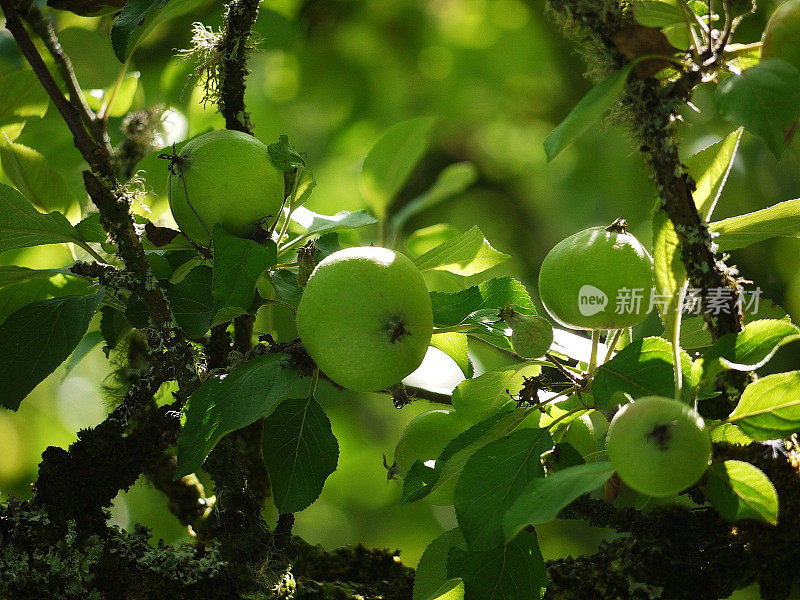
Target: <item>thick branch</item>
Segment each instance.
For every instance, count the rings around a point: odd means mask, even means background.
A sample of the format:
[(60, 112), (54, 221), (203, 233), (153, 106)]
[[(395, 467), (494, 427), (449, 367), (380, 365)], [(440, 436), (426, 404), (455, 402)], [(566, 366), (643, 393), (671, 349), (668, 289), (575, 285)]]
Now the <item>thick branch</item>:
[(244, 98), (246, 85), (248, 47), (252, 27), (258, 15), (259, 0), (232, 0), (227, 6), (221, 44), (223, 62), (220, 72), (220, 91), (219, 108), (226, 121), (226, 128), (252, 134), (252, 124), (246, 110)]
[[(0, 597), (18, 599), (63, 598), (75, 599), (88, 597), (193, 600), (200, 598), (237, 599), (242, 597), (237, 590), (237, 578), (225, 569), (218, 551), (200, 546), (151, 544), (148, 529), (138, 526), (130, 534), (113, 527), (96, 536), (79, 535), (71, 525), (56, 525), (49, 521), (50, 515), (31, 503), (12, 498), (7, 505), (0, 505), (0, 536), (3, 551), (0, 555)], [(285, 561), (276, 561), (274, 573), (269, 568), (252, 576), (274, 577), (281, 584), (260, 597), (285, 600), (289, 598), (315, 600), (411, 600), (412, 570), (400, 564), (395, 553), (383, 550), (368, 550), (360, 546), (329, 552), (294, 538), (289, 545), (298, 557), (295, 576), (277, 567)], [(284, 551), (273, 546), (273, 552), (281, 556)]]

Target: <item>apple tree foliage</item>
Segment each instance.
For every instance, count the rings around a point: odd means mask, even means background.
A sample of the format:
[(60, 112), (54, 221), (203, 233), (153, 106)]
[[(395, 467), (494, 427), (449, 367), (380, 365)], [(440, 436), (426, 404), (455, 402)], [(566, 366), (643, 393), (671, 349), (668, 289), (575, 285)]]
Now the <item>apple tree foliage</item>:
[[(478, 223), (462, 232), (447, 223), (409, 232), (409, 220), (436, 204), (456, 198), (476, 181), (475, 167), (464, 162), (445, 167), (431, 187), (399, 207), (395, 201), (436, 134), (435, 120), (426, 116), (400, 122), (388, 129), (363, 157), (360, 190), (369, 209), (322, 214), (303, 206), (314, 191), (313, 158), (291, 145), (291, 132), (269, 142), (269, 158), (285, 177), (284, 209), (252, 239), (241, 239), (215, 226), (210, 247), (198, 247), (179, 232), (156, 225), (137, 213), (131, 229), (146, 259), (144, 274), (124, 249), (132, 241), (113, 223), (113, 215), (79, 199), (38, 150), (14, 142), (23, 124), (53, 110), (31, 67), (0, 76), (0, 153), (8, 183), (0, 183), (0, 252), (49, 244), (67, 245), (77, 261), (65, 269), (0, 268), (0, 404), (15, 412), (32, 389), (66, 361), (68, 368), (100, 343), (110, 353), (139, 331), (152, 346), (150, 359), (167, 362), (190, 357), (196, 384), (173, 363), (157, 387), (188, 390), (181, 403), (176, 478), (198, 472), (222, 439), (263, 419), (262, 455), (279, 513), (300, 512), (317, 500), (339, 457), (334, 425), (314, 396), (319, 374), (294, 337), (274, 338), (275, 331), (255, 331), (259, 339), (224, 365), (208, 364), (213, 334), (266, 310), (288, 320), (298, 304), (310, 267), (338, 248), (373, 241), (407, 253), (422, 272), (445, 271), (466, 281), (459, 292), (430, 290), (435, 328), (431, 345), (452, 357), (465, 378), (446, 398), (422, 387), (386, 390), (400, 406), (418, 396), (449, 403), (465, 427), (431, 460), (417, 460), (405, 473), (389, 472), (400, 480), (399, 504), (431, 500), (454, 507), (458, 527), (431, 541), (418, 566), (413, 600), (528, 600), (545, 596), (549, 579), (535, 531), (583, 496), (646, 510), (649, 499), (629, 490), (621, 494), (599, 430), (592, 451), (581, 453), (564, 441), (569, 424), (598, 411), (611, 418), (619, 405), (649, 395), (674, 397), (700, 410), (718, 448), (789, 439), (800, 430), (800, 370), (759, 376), (779, 348), (800, 339), (800, 330), (777, 305), (746, 315), (740, 328), (720, 334), (708, 318), (682, 315), (680, 309), (692, 276), (681, 249), (687, 234), (667, 210), (653, 213), (653, 257), (663, 336), (638, 338), (629, 331), (607, 332), (604, 342), (558, 328), (551, 346), (540, 357), (523, 359), (515, 351), (511, 330), (499, 317), (502, 310), (537, 316), (535, 296), (516, 278), (492, 276), (491, 269), (510, 257), (487, 240)], [(646, 0), (632, 5), (629, 32), (645, 27), (668, 41), (667, 46), (619, 44), (624, 61), (599, 81), (545, 141), (548, 161), (617, 106), (631, 82), (644, 79), (665, 90), (696, 71), (715, 86), (716, 109), (732, 127), (728, 135), (673, 168), (686, 169), (695, 185), (691, 199), (716, 251), (727, 251), (774, 237), (800, 235), (800, 200), (787, 200), (767, 209), (716, 221), (712, 220), (743, 135), (757, 136), (777, 157), (787, 150), (800, 117), (800, 71), (779, 57), (760, 61), (758, 48), (735, 43), (731, 28), (703, 2), (674, 3)], [(756, 520), (774, 527), (782, 516), (778, 492), (768, 476), (753, 464), (716, 455), (705, 477), (681, 500), (715, 508), (727, 521)], [(120, 73), (99, 98), (87, 98), (89, 110), (123, 116), (135, 97), (137, 77), (127, 71), (127, 61), (137, 44), (166, 20), (193, 11), (193, 0), (130, 1), (115, 19), (107, 42), (119, 60)], [(515, 365), (476, 374), (469, 348), (487, 344), (518, 359)], [(163, 186), (167, 165), (155, 159), (173, 148), (153, 148), (143, 160), (145, 182)], [(187, 353), (156, 345), (167, 343), (154, 330), (180, 337)], [(798, 457), (797, 441), (770, 445)], [(169, 318), (153, 310), (152, 298), (163, 298)], [(671, 203), (669, 190), (660, 190), (657, 208)]]

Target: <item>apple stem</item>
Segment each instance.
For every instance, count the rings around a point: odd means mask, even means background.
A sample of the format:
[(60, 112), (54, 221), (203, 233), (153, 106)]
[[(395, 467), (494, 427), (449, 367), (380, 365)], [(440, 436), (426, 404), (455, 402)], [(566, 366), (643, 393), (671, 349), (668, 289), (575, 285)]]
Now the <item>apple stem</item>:
[(599, 343), (601, 330), (592, 330), (592, 343), (590, 361), (588, 367), (588, 371), (590, 375), (593, 375), (597, 367), (597, 363)]
[(307, 398), (309, 399), (313, 398), (316, 390), (317, 385), (319, 378), (319, 368), (315, 368), (312, 374), (312, 377), (308, 395)]
[(610, 342), (607, 342), (608, 349), (603, 361), (603, 363), (608, 362), (612, 356), (621, 337), (624, 329), (617, 329), (610, 337)]

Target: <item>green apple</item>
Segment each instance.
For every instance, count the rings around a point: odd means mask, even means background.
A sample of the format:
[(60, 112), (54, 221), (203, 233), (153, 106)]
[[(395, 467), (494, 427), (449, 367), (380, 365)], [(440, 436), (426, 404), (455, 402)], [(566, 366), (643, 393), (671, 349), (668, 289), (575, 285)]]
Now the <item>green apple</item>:
[(545, 308), (558, 323), (574, 329), (603, 330), (627, 328), (643, 320), (650, 309), (650, 295), (653, 284), (653, 264), (651, 256), (640, 242), (625, 230), (626, 223), (620, 219), (608, 227), (593, 227), (579, 232), (558, 243), (546, 256), (541, 266), (539, 277), (539, 293)]
[(593, 422), (591, 417), (587, 413), (574, 420), (568, 425), (561, 441), (569, 444), (584, 457), (592, 453), (597, 451), (597, 439)]
[(787, 0), (776, 8), (765, 29), (761, 54), (762, 58), (779, 58), (785, 60), (800, 70), (800, 0)]
[(284, 185), (283, 174), (272, 165), (265, 145), (252, 136), (237, 131), (219, 130), (201, 135), (187, 143), (173, 160), (170, 170), (169, 187), (169, 200), (173, 216), (181, 231), (196, 243), (203, 246), (209, 246), (214, 224), (219, 223), (231, 234), (248, 238), (258, 224), (268, 218), (276, 218), (283, 203)]
[(553, 342), (553, 328), (549, 321), (537, 315), (528, 315), (522, 314), (510, 308), (501, 309), (499, 316), (508, 324), (512, 331), (511, 341), (516, 353), (523, 358), (538, 358), (548, 352)]
[(707, 470), (712, 451), (711, 439), (701, 416), (686, 404), (669, 398), (650, 396), (640, 398), (622, 407), (613, 418), (609, 428), (606, 448), (609, 461), (613, 464), (621, 480), (632, 489), (650, 496), (664, 496), (676, 494), (697, 482)]
[(395, 447), (394, 454), (394, 462), (401, 475), (405, 475), (417, 459), (424, 462), (437, 459), (448, 442), (468, 428), (469, 423), (465, 421), (453, 409), (441, 409), (422, 413), (413, 418), (403, 431)]
[(374, 247), (354, 247), (335, 252), (320, 262), (314, 270), (302, 294), (296, 318), (299, 335), (310, 356), (330, 379), (342, 386), (357, 391), (378, 391), (397, 383), (412, 372), (421, 364), (431, 339), (433, 323), (430, 295), (421, 273), (409, 258), (386, 248)]

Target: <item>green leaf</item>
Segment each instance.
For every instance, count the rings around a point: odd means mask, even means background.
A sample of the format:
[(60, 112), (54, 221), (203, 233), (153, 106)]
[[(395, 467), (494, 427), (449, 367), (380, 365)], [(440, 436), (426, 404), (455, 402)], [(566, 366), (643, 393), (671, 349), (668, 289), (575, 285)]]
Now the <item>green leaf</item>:
[(526, 417), (525, 411), (515, 410), (515, 403), (509, 402), (493, 415), (466, 430), (448, 443), (436, 461), (432, 474), (426, 474), (425, 485), (417, 490), (413, 495), (406, 496), (405, 481), (403, 492), (404, 502), (417, 500), (430, 494), (437, 504), (452, 504), (455, 488), (464, 466), (469, 458), (481, 447), (514, 431)]
[(463, 381), (455, 389), (452, 394), (453, 407), (459, 415), (472, 422), (478, 422), (488, 418), (509, 401), (509, 394), (517, 394), (522, 387), (526, 378), (541, 374), (541, 366), (527, 363), (519, 363), (500, 370), (489, 371), (477, 377)]
[(470, 276), (484, 271), (508, 259), (510, 256), (494, 249), (477, 226), (473, 226), (470, 230), (456, 237), (446, 241), (435, 248), (416, 258), (414, 262), (421, 271), (430, 270), (442, 270), (463, 276)]
[(0, 96), (0, 125), (5, 125), (22, 121), (30, 117), (44, 117), (50, 102), (49, 97), (33, 71), (29, 69), (12, 71), (0, 77), (0, 88), (3, 92)]
[(581, 496), (601, 487), (613, 475), (615, 468), (609, 462), (595, 462), (566, 468), (558, 471), (545, 478), (532, 480), (506, 513), (502, 523), (506, 539), (512, 539), (527, 526), (549, 522), (556, 518), (562, 509)]
[(553, 131), (544, 142), (544, 147), (548, 162), (554, 159), (565, 147), (569, 146), (605, 114), (616, 102), (622, 92), (628, 76), (634, 64), (628, 62), (625, 66), (600, 83), (596, 85), (584, 96), (568, 115)]
[(697, 184), (693, 197), (699, 213), (703, 220), (708, 220), (711, 216), (724, 187), (734, 162), (741, 138), (743, 129), (740, 127), (723, 139), (690, 157), (686, 161), (690, 172), (696, 175)]
[[(51, 270), (33, 270), (20, 267), (3, 267), (0, 271), (0, 278), (5, 279), (5, 283), (0, 283), (0, 322), (25, 305), (38, 300), (73, 295), (86, 295), (92, 291), (91, 283), (87, 280)], [(23, 274), (28, 274), (25, 278), (21, 278)]]
[(289, 140), (287, 135), (281, 134), (277, 141), (268, 145), (268, 154), (272, 163), (278, 171), (289, 172), (307, 166), (306, 158), (296, 150)]
[(297, 376), (296, 372), (284, 367), (283, 363), (287, 357), (283, 354), (270, 354), (253, 359), (224, 377), (214, 376), (201, 385), (190, 397), (182, 412), (182, 427), (177, 446), (177, 479), (200, 469), (205, 458), (221, 438), (232, 431), (245, 427), (271, 411), (289, 392)]
[(123, 312), (110, 306), (103, 306), (101, 309), (100, 333), (105, 343), (104, 351), (107, 359), (110, 352), (118, 343), (123, 337), (131, 331), (131, 325), (125, 317)]
[(654, 281), (659, 300), (656, 304), (667, 335), (671, 340), (673, 328), (681, 300), (681, 293), (686, 283), (687, 276), (684, 265), (681, 260), (679, 239), (672, 223), (665, 210), (659, 210), (653, 216), (652, 224), (653, 228), (654, 264)]
[(728, 418), (728, 423), (734, 423), (746, 434), (756, 440), (761, 441), (785, 437), (800, 430), (800, 370), (765, 376), (751, 383), (746, 387), (737, 406)]
[(289, 202), (289, 206), (295, 209), (305, 204), (310, 197), (317, 184), (315, 179), (312, 173), (309, 169), (300, 167), (296, 173), (293, 187)]
[(0, 182), (0, 253), (9, 250), (47, 244), (70, 242), (84, 245), (78, 231), (73, 227), (62, 213), (55, 211), (48, 213), (41, 213), (21, 194), (16, 190)]
[(64, 367), (64, 377), (65, 379), (87, 354), (100, 344), (104, 340), (100, 330), (96, 330), (86, 333), (70, 356)]
[[(140, 75), (139, 72), (132, 72), (126, 74), (120, 83), (118, 88), (112, 87), (97, 95), (91, 92), (86, 96), (87, 103), (91, 109), (100, 112), (105, 110), (108, 116), (113, 117), (123, 117), (131, 108), (138, 88)], [(111, 102), (110, 106), (107, 105)]]
[(512, 541), (489, 550), (477, 551), (464, 551), (456, 547), (450, 550), (448, 562), (448, 577), (460, 577), (464, 582), (466, 590), (465, 600), (540, 600), (543, 596), (546, 584), (545, 564), (540, 551), (535, 533), (523, 531)]
[[(692, 316), (683, 319), (681, 327), (681, 346), (685, 349), (692, 349), (710, 347), (713, 343), (711, 336), (705, 327), (705, 322), (701, 316)], [(788, 315), (783, 308), (771, 301), (759, 297), (758, 307), (755, 312), (743, 310), (743, 319), (745, 324), (758, 320), (767, 319), (791, 321)]]
[(709, 229), (718, 235), (717, 242), (721, 251), (728, 251), (740, 248), (775, 237), (800, 237), (800, 198), (779, 203), (765, 209), (729, 218), (710, 224)]
[(320, 495), (327, 477), (337, 469), (339, 451), (339, 445), (331, 429), (331, 423), (324, 410), (314, 398), (284, 399), (264, 421), (263, 446), (263, 457), (269, 473), (275, 505), (280, 513), (298, 512), (310, 506)]
[(301, 297), (303, 288), (299, 284), (297, 280), (297, 274), (287, 269), (280, 269), (269, 273), (269, 280), (280, 298), (285, 301), (293, 304), (297, 304)]
[(56, 210), (66, 214), (77, 205), (77, 201), (68, 186), (63, 176), (50, 167), (46, 158), (40, 153), (35, 150), (21, 144), (0, 140), (0, 160), (2, 164), (3, 171), (18, 190), (39, 208), (49, 211)]
[(473, 366), (468, 354), (468, 343), (466, 334), (455, 332), (446, 332), (432, 335), (430, 345), (444, 352), (453, 359), (467, 378), (471, 378), (473, 374)]
[(744, 326), (741, 332), (728, 334), (717, 340), (698, 362), (695, 368), (706, 388), (712, 387), (715, 376), (723, 370), (728, 369), (747, 372), (755, 370), (766, 364), (781, 346), (800, 339), (800, 328), (785, 320), (764, 319), (751, 322)]
[(125, 62), (130, 56), (138, 45), (142, 41), (159, 25), (169, 20), (193, 11), (205, 3), (205, 0), (130, 0), (112, 26), (111, 37), (113, 49), (120, 62)]
[(368, 205), (380, 220), (384, 217), (391, 203), (403, 186), (428, 147), (428, 135), (435, 121), (433, 117), (423, 117), (403, 121), (392, 126), (375, 143), (368, 152), (365, 158), (359, 181), (361, 191)]
[(365, 211), (341, 211), (333, 215), (324, 215), (313, 212), (303, 207), (299, 207), (291, 214), (291, 220), (306, 231), (281, 248), (282, 250), (296, 245), (303, 240), (308, 237), (326, 232), (345, 229), (354, 229), (377, 223), (376, 219)]
[[(167, 4), (169, 0), (129, 0), (112, 26), (111, 35), (112, 46), (119, 61), (125, 63), (135, 47), (131, 42), (137, 27), (144, 26), (144, 22), (151, 13), (156, 13)], [(130, 44), (131, 50), (127, 51)]]
[(736, 460), (727, 460), (711, 466), (708, 471), (708, 495), (713, 505), (724, 518), (733, 521), (748, 519), (760, 520), (772, 525), (777, 525), (778, 518), (779, 500), (775, 487), (769, 479), (760, 469), (749, 463)]
[[(618, 352), (612, 359), (599, 367), (592, 385), (592, 392), (598, 408), (607, 409), (613, 405), (612, 397), (617, 391), (629, 394), (634, 398), (652, 395), (671, 397), (675, 395), (673, 364), (673, 353), (671, 344), (662, 338), (649, 337), (631, 343)], [(687, 353), (682, 352), (682, 369), (684, 376), (683, 397), (687, 402), (692, 396), (693, 388), (692, 362)]]
[(24, 398), (42, 381), (67, 359), (83, 338), (94, 313), (105, 295), (104, 290), (88, 296), (68, 296), (38, 301), (24, 306), (8, 316), (0, 326), (0, 355), (4, 357), (4, 367), (0, 372), (0, 387), (3, 391), (0, 402), (3, 407), (16, 411)]
[(441, 223), (416, 230), (405, 239), (405, 246), (408, 254), (412, 259), (416, 258), (438, 246), (446, 241), (456, 237), (462, 233), (455, 227), (447, 223)]
[(400, 231), (409, 219), (445, 200), (458, 195), (474, 184), (478, 176), (477, 170), (473, 164), (468, 162), (462, 162), (449, 165), (440, 173), (432, 187), (400, 208), (391, 220), (391, 226), (396, 231)]
[(488, 280), (455, 293), (431, 292), (431, 300), (433, 308), (434, 324), (441, 327), (457, 325), (465, 323), (471, 315), (480, 310), (491, 310), (498, 311), (508, 305), (517, 312), (528, 315), (535, 315), (536, 311), (529, 294), (523, 284), (509, 277), (501, 277)]
[(787, 147), (793, 130), (800, 115), (800, 71), (788, 62), (777, 58), (768, 58), (758, 64), (730, 77), (720, 84), (716, 93), (716, 104), (723, 119), (742, 126), (750, 132), (762, 138), (775, 156), (779, 158)]
[(424, 551), (417, 566), (414, 579), (413, 600), (431, 600), (437, 598), (436, 593), (447, 581), (447, 564), (448, 556), (451, 546), (466, 549), (465, 541), (459, 529), (455, 528), (442, 534), (431, 542)]
[(459, 527), (470, 550), (490, 549), (504, 542), (503, 527), (503, 518), (507, 510), (520, 496), (532, 480), (544, 477), (544, 470), (540, 460), (540, 455), (552, 448), (553, 441), (546, 429), (522, 429), (486, 445), (474, 453), (466, 463), (457, 483), (454, 496), (454, 505)]
[(11, 285), (26, 282), (43, 279), (48, 279), (59, 272), (57, 270), (47, 269), (42, 270), (32, 269), (25, 267), (12, 265), (10, 266), (0, 266), (0, 288)]
[(448, 580), (429, 597), (429, 600), (464, 600), (465, 596), (465, 589), (463, 581), (461, 578), (453, 578)]
[(111, 87), (119, 75), (121, 67), (109, 42), (107, 35), (103, 35), (96, 30), (78, 26), (71, 26), (58, 31), (58, 38), (73, 67), (76, 77), (84, 91), (100, 89)]
[(635, 19), (639, 24), (647, 27), (660, 28), (676, 24), (685, 24), (684, 12), (675, 4), (659, 1), (644, 1), (633, 4), (633, 12)]
[(229, 309), (237, 309), (241, 314), (249, 311), (254, 299), (256, 282), (263, 272), (277, 263), (277, 247), (271, 240), (264, 244), (260, 244), (254, 241), (234, 236), (226, 231), (217, 223), (213, 228), (212, 239), (214, 255), (213, 279), (214, 325), (224, 322)]
[(209, 330), (214, 312), (212, 286), (213, 276), (211, 267), (206, 265), (200, 265), (191, 269), (179, 283), (167, 285), (166, 294), (174, 317), (178, 325), (186, 334), (190, 338), (200, 338)]

